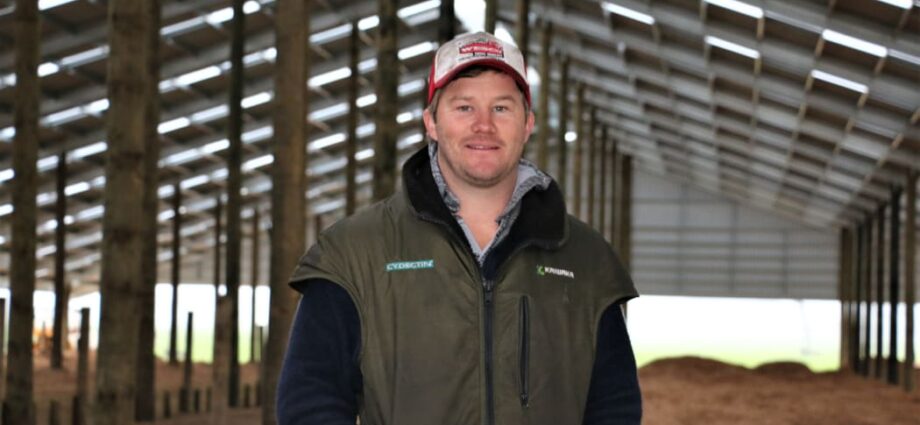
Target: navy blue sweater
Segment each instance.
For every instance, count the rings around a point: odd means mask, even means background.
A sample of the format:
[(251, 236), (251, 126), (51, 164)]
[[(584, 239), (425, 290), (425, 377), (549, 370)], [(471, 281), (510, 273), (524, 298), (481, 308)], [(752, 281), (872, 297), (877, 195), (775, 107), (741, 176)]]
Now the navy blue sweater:
[[(277, 417), (280, 425), (355, 425), (359, 401), (363, 386), (358, 357), (361, 337), (359, 317), (353, 302), (345, 290), (336, 284), (325, 280), (315, 279), (294, 285), (302, 294), (291, 332), (289, 344), (279, 382), (277, 405)], [(624, 320), (618, 305), (613, 305), (604, 312), (598, 328), (596, 354), (583, 425), (639, 424), (641, 420), (642, 406), (635, 361)]]

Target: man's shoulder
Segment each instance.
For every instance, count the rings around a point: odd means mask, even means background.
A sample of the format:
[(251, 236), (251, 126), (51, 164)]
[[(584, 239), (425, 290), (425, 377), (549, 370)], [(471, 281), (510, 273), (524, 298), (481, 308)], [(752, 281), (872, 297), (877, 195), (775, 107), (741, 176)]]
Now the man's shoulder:
[(594, 228), (578, 218), (570, 214), (567, 214), (567, 229), (568, 227), (567, 243), (592, 246), (601, 245), (608, 247), (611, 246), (604, 236)]
[(349, 236), (356, 235), (371, 236), (374, 232), (378, 232), (384, 228), (395, 226), (397, 222), (406, 211), (400, 198), (401, 194), (397, 193), (387, 198), (361, 208), (352, 215), (337, 221), (321, 233), (325, 236)]

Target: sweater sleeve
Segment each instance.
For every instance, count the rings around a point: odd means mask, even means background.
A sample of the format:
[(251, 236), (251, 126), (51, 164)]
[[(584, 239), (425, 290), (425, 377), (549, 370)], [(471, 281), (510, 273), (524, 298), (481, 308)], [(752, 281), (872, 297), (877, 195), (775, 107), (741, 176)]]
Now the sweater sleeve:
[(358, 399), (362, 386), (362, 378), (358, 361), (360, 345), (360, 321), (354, 304), (347, 292), (335, 283), (321, 279), (313, 279), (293, 284), (294, 288), (302, 293), (290, 334), (288, 346), (279, 380), (277, 395), (277, 422), (282, 425), (355, 425), (358, 411)]
[(598, 329), (596, 355), (584, 418), (583, 425), (640, 424), (642, 415), (642, 400), (638, 380), (636, 363), (627, 331), (624, 318), (619, 304), (613, 304), (604, 311)]

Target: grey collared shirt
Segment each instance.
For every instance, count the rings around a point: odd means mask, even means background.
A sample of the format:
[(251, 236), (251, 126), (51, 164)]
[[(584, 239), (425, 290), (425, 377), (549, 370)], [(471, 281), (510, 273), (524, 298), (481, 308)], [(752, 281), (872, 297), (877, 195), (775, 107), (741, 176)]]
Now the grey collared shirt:
[(540, 170), (532, 163), (523, 158), (519, 160), (515, 188), (507, 205), (497, 219), (498, 229), (492, 240), (484, 247), (480, 247), (474, 236), (459, 214), (460, 208), (459, 199), (453, 194), (445, 181), (437, 159), (438, 149), (437, 143), (429, 142), (428, 146), (432, 172), (435, 181), (443, 200), (464, 233), (471, 248), (479, 263), (482, 264), (488, 253), (506, 237), (520, 212), (520, 201), (531, 189), (538, 188), (544, 191), (550, 184), (553, 179)]

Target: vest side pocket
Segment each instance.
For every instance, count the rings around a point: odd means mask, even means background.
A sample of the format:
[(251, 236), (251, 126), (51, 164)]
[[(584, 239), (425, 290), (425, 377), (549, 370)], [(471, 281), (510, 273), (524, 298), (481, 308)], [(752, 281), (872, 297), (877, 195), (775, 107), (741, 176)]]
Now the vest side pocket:
[(529, 403), (529, 339), (530, 335), (529, 312), (529, 300), (527, 296), (521, 296), (519, 303), (519, 365), (520, 387), (520, 402), (522, 407), (528, 407)]

